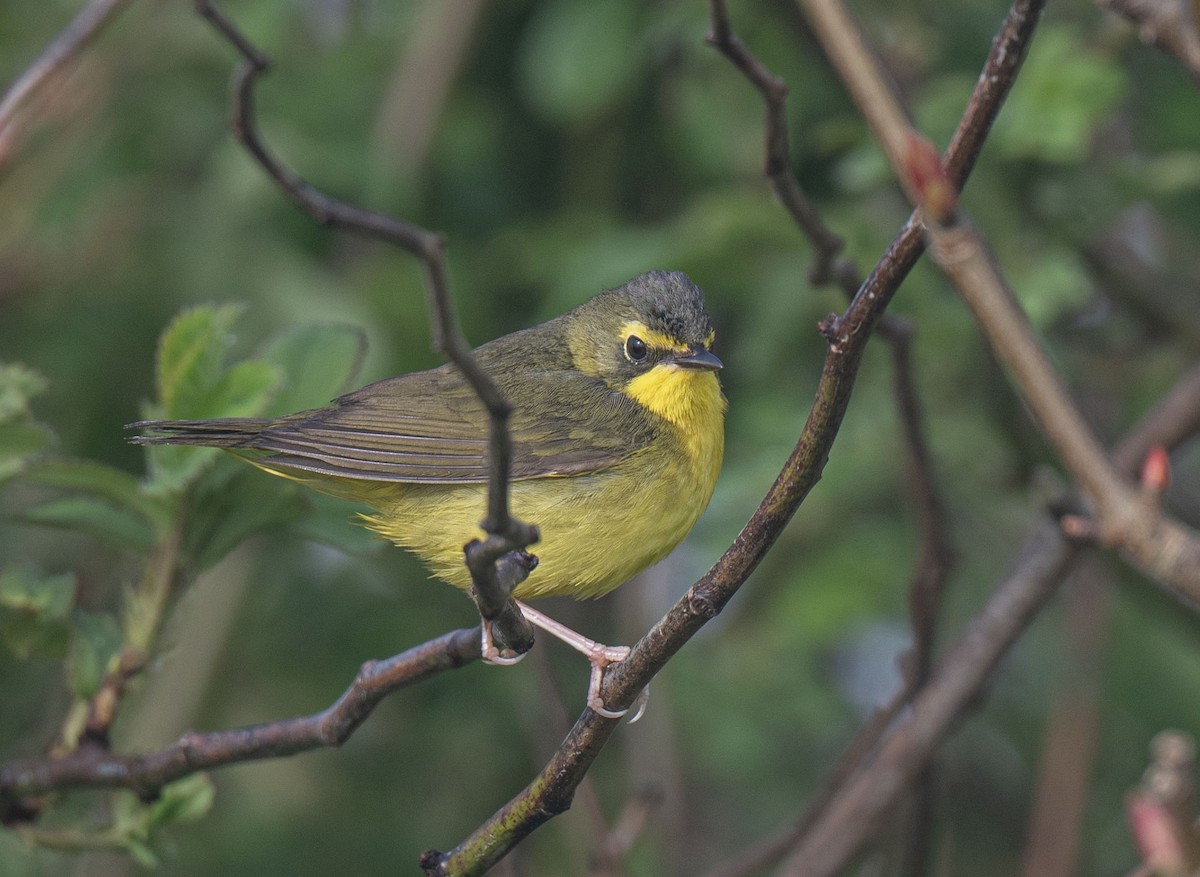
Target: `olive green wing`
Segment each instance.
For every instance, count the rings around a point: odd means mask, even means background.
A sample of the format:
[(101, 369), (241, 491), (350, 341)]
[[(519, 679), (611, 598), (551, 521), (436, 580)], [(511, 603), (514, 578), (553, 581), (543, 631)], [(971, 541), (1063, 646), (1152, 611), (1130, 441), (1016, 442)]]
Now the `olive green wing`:
[[(256, 463), (338, 477), (387, 482), (477, 483), (488, 480), (487, 412), (456, 370), (445, 367), (377, 382), (336, 400), (330, 406), (271, 421), (249, 420), (176, 421), (144, 424), (143, 443), (207, 444), (254, 455)], [(525, 372), (499, 382), (514, 409), (509, 425), (513, 443), (512, 478), (517, 479), (578, 475), (605, 469), (651, 441), (651, 425), (633, 401), (572, 369)]]

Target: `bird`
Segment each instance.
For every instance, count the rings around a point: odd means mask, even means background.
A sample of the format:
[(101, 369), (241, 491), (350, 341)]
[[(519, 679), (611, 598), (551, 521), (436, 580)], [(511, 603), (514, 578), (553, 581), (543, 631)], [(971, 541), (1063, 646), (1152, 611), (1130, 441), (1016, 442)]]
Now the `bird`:
[[(475, 359), (512, 406), (510, 506), (514, 516), (539, 526), (536, 568), (512, 593), (527, 619), (582, 651), (593, 665), (588, 704), (603, 715), (619, 718), (625, 711), (608, 711), (598, 696), (603, 668), (627, 655), (628, 649), (594, 643), (527, 605), (529, 599), (561, 595), (583, 598), (602, 596), (667, 555), (684, 539), (708, 505), (722, 465), (726, 400), (716, 374), (723, 365), (712, 351), (715, 334), (700, 288), (683, 272), (657, 269), (603, 291), (559, 317), (487, 342), (474, 350)], [(458, 368), (449, 363), (437, 368), (381, 380), (334, 399), (328, 406), (278, 417), (138, 421), (134, 443), (206, 446), (224, 449), (267, 472), (369, 506), (360, 523), (422, 560), (433, 576), (466, 591), (473, 584), (463, 558), (463, 544), (480, 536), (489, 472), (487, 411)], [(510, 663), (519, 658), (497, 651), (484, 622), (482, 656), (491, 663)]]

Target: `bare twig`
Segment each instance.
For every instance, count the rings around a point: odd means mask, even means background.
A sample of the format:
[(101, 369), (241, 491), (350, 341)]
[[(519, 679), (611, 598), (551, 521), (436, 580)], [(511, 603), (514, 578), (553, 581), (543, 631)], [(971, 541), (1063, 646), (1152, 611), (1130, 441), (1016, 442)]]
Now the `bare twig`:
[(1200, 88), (1200, 24), (1195, 4), (1181, 0), (1096, 0), (1097, 4), (1114, 12), (1137, 26), (1139, 36), (1143, 41), (1154, 45), (1176, 58), (1196, 85)]
[(478, 631), (472, 628), (454, 631), (386, 660), (365, 663), (350, 686), (334, 704), (317, 714), (237, 729), (205, 733), (190, 732), (163, 750), (143, 756), (117, 755), (86, 745), (58, 758), (37, 758), (0, 764), (0, 804), (20, 798), (67, 787), (128, 788), (145, 798), (153, 798), (166, 783), (203, 770), (249, 760), (280, 757), (325, 746), (338, 746), (346, 740), (386, 695), (443, 671), (460, 667), (479, 658)]
[(1055, 683), (1028, 823), (1029, 829), (1022, 857), (1021, 877), (1054, 877), (1078, 873), (1084, 814), (1093, 772), (1099, 726), (1100, 698), (1098, 672), (1106, 646), (1113, 603), (1114, 581), (1108, 566), (1095, 552), (1090, 552), (1065, 584), (1062, 596), (1066, 617), (1060, 621), (1070, 645), (1065, 651), (1067, 668)]
[(589, 877), (612, 877), (622, 872), (624, 863), (633, 845), (641, 834), (650, 816), (662, 801), (662, 793), (656, 786), (642, 788), (625, 806), (612, 829), (603, 839), (589, 873)]
[(1142, 858), (1147, 874), (1166, 875), (1193, 875), (1200, 867), (1200, 833), (1197, 828), (1197, 805), (1195, 789), (1196, 745), (1192, 736), (1176, 731), (1164, 731), (1156, 736), (1151, 745), (1152, 759), (1138, 788), (1127, 799), (1127, 814), (1134, 839)]
[(860, 285), (861, 277), (850, 260), (837, 258), (844, 245), (842, 238), (829, 229), (804, 193), (792, 170), (786, 112), (787, 84), (768, 69), (745, 46), (732, 29), (724, 0), (709, 0), (711, 28), (706, 41), (733, 63), (760, 93), (766, 110), (765, 171), (781, 202), (814, 246), (815, 259), (809, 274), (810, 281), (817, 286), (832, 280), (852, 296)]
[(474, 582), (476, 600), (484, 619), (493, 621), (500, 637), (514, 650), (522, 653), (533, 643), (533, 630), (511, 599), (511, 591), (530, 570), (515, 554), (538, 540), (537, 528), (511, 517), (508, 505), (508, 487), (512, 450), (508, 422), (512, 407), (474, 357), (457, 320), (445, 273), (444, 237), (408, 222), (349, 205), (320, 192), (283, 164), (269, 150), (258, 131), (254, 105), (254, 84), (269, 66), (269, 61), (210, 0), (196, 0), (197, 10), (238, 49), (245, 61), (235, 78), (232, 128), (238, 139), (295, 204), (323, 225), (346, 228), (377, 237), (400, 247), (417, 257), (424, 268), (435, 346), (459, 368), (489, 413), (489, 474), (486, 516), (482, 525), (488, 537), (470, 542), (466, 549), (466, 561)]
[(1007, 365), (1018, 388), (1050, 442), (1095, 506), (1098, 540), (1119, 549), (1124, 557), (1194, 607), (1200, 607), (1200, 534), (1165, 515), (1156, 500), (1149, 498), (1122, 477), (1095, 437), (1039, 343), (1023, 311), (976, 231), (961, 217), (944, 226), (931, 223), (929, 232), (934, 258), (967, 303), (999, 358)]
[(974, 620), (960, 640), (945, 655), (934, 678), (916, 698), (907, 717), (886, 736), (874, 758), (842, 786), (834, 800), (808, 832), (781, 872), (788, 877), (816, 877), (841, 873), (877, 831), (884, 817), (927, 763), (931, 753), (948, 734), (965, 707), (975, 698), (992, 669), (1044, 604), (1063, 575), (1073, 551), (1052, 523), (1041, 526), (1013, 574), (997, 587), (981, 614)]
[[(91, 0), (9, 88), (0, 101), (0, 143), (9, 142), (13, 136), (13, 131), (21, 112), (33, 97), (74, 61), (90, 41), (129, 4), (131, 0)], [(0, 149), (0, 164), (8, 153), (8, 149)]]
[[(897, 711), (926, 680), (932, 661), (935, 628), (943, 587), (952, 563), (941, 502), (927, 448), (910, 356), (912, 328), (906, 321), (887, 315), (879, 329), (892, 348), (897, 403), (909, 460), (910, 481), (917, 504), (921, 550), (909, 592), (914, 645), (906, 661), (906, 688), (892, 705)], [(787, 84), (768, 69), (734, 33), (724, 0), (710, 0), (710, 43), (734, 64), (759, 92), (765, 105), (766, 174), (799, 228), (808, 236), (817, 255), (809, 278), (815, 285), (832, 280), (853, 297), (861, 282), (855, 266), (847, 259), (836, 258), (844, 242), (827, 228), (805, 196), (791, 168), (786, 113)], [(808, 815), (816, 813), (832, 793), (841, 777), (849, 774), (874, 747), (887, 722), (872, 721), (860, 731), (806, 812), (806, 819), (717, 870), (720, 874), (748, 873), (761, 864), (781, 858), (805, 830)], [(933, 776), (927, 771), (914, 798), (918, 804), (909, 819), (915, 830), (906, 832), (905, 866), (910, 874), (922, 872), (928, 844), (927, 814), (932, 805)]]

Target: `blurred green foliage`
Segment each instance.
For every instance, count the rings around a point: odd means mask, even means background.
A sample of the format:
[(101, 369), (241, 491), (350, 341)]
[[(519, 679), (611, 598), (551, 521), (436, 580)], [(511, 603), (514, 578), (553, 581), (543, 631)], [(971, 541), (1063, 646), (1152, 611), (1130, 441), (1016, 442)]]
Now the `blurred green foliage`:
[[(272, 413), (319, 405), (348, 385), (433, 365), (421, 274), (411, 257), (380, 244), (316, 227), (265, 178), (225, 129), (233, 53), (186, 4), (131, 4), (7, 145), (0, 165), (0, 758), (44, 753), (71, 723), (122, 645), (147, 637), (146, 561), (179, 526), (180, 598), (112, 737), (118, 751), (148, 750), (180, 735), (300, 714), (327, 706), (367, 658), (382, 657), (475, 620), (470, 602), (353, 525), (354, 506), (303, 491), (208, 450), (155, 447), (148, 456), (125, 441), (124, 424), (142, 417)], [(777, 472), (801, 427), (825, 345), (815, 323), (844, 302), (830, 289), (811, 289), (808, 247), (762, 179), (762, 106), (752, 88), (704, 43), (706, 4), (521, 0), (495, 4), (229, 3), (229, 12), (274, 60), (257, 102), (266, 139), (291, 166), (332, 195), (447, 233), (452, 287), (468, 338), (478, 343), (564, 311), (603, 288), (656, 266), (687, 270), (707, 290), (730, 402), (727, 460), (715, 500), (688, 543), (670, 561), (609, 598), (547, 607), (609, 643), (635, 639), (727, 546)], [(656, 681), (648, 718), (621, 729), (591, 778), (608, 821), (647, 782), (668, 795), (630, 858), (635, 875), (701, 873), (794, 817), (861, 720), (863, 706), (895, 686), (906, 589), (918, 547), (891, 387), (890, 359), (881, 347), (869, 355), (824, 479), (742, 594)], [(1200, 130), (1194, 88), (1170, 60), (1083, 4), (1051, 10), (963, 199), (1106, 441), (1141, 415), (1195, 356)], [(130, 853), (165, 874), (361, 874), (413, 869), (422, 849), (450, 847), (526, 783), (582, 704), (585, 668), (546, 642), (522, 666), (505, 672), (474, 666), (394, 695), (342, 749), (229, 769), (181, 783), (156, 804), (73, 796), (51, 826), (103, 825), (93, 842)], [(1002, 669), (987, 701), (944, 750), (940, 762), (935, 852), (949, 872), (984, 876), (1015, 872), (1026, 830), (1048, 713), (1067, 687), (1093, 686), (1099, 700), (1097, 763), (1085, 818), (1081, 872), (1126, 874), (1136, 859), (1124, 829), (1122, 798), (1144, 766), (1147, 740), (1167, 725), (1200, 730), (1200, 693), (1193, 673), (1200, 633), (1192, 617), (1114, 564), (1118, 581), (1099, 667), (1075, 664), (1070, 621), (1060, 605), (1047, 610)], [(923, 264), (904, 285), (894, 309), (915, 324), (917, 377), (959, 556), (944, 610), (945, 639), (954, 636), (1008, 566), (1054, 488), (1049, 455), (941, 278)], [(896, 233), (908, 210), (867, 132), (794, 7), (784, 3), (731, 3), (739, 36), (788, 84), (794, 169), (865, 272)], [(855, 5), (918, 121), (941, 146), (953, 132), (1004, 6), (963, 0), (952, 8), (870, 1)], [(514, 854), (518, 874), (582, 873), (597, 846), (587, 795)], [(12, 82), (79, 7), (64, 0), (0, 6), (0, 82)], [(125, 873), (125, 854), (27, 850), (16, 834), (0, 831), (0, 874)], [(1178, 455), (1171, 503), (1194, 519), (1195, 453)], [(1103, 258), (1114, 241), (1128, 241), (1157, 281), (1152, 289)]]

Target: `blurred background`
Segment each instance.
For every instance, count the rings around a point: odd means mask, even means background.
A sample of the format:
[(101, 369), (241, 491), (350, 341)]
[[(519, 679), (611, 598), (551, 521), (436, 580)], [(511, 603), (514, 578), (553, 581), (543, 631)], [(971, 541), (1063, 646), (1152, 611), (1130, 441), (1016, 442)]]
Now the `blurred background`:
[[(806, 282), (812, 250), (774, 199), (762, 174), (762, 102), (745, 80), (705, 42), (707, 5), (699, 0), (539, 0), (381, 3), (376, 0), (307, 0), (286, 4), (238, 1), (226, 9), (274, 62), (257, 98), (265, 139), (288, 164), (329, 194), (445, 232), (460, 320), (473, 344), (539, 322), (652, 267), (683, 269), (707, 292), (729, 404), (726, 463), (712, 505), (683, 548), (639, 580), (595, 603), (547, 602), (542, 608), (604, 642), (633, 642), (727, 547), (776, 475), (807, 414), (826, 347), (815, 324), (846, 303), (838, 291)], [(59, 436), (57, 451), (142, 473), (143, 456), (122, 430), (152, 397), (156, 339), (177, 311), (201, 303), (243, 302), (233, 352), (244, 357), (301, 323), (346, 323), (365, 334), (368, 352), (352, 385), (435, 365), (417, 262), (387, 245), (320, 228), (291, 205), (227, 133), (233, 52), (185, 2), (134, 3), (105, 29), (33, 120), (0, 142), (0, 361), (25, 363), (49, 380), (34, 413)], [(569, 812), (533, 834), (496, 873), (585, 874), (608, 825), (647, 789), (659, 797), (626, 863), (630, 875), (699, 874), (795, 819), (857, 727), (899, 684), (897, 658), (909, 644), (905, 591), (919, 551), (886, 347), (870, 352), (824, 478), (742, 593), (657, 678), (645, 720), (618, 730)], [(963, 198), (1099, 432), (1112, 442), (1170, 386), (1200, 348), (1200, 117), (1195, 89), (1173, 60), (1139, 43), (1133, 29), (1079, 1), (1053, 5)], [(528, 782), (584, 705), (586, 662), (542, 640), (528, 661), (507, 671), (477, 664), (392, 695), (343, 748), (217, 771), (213, 811), (155, 841), (162, 874), (292, 875), (409, 873), (423, 849), (452, 847)], [(1090, 784), (1080, 818), (1079, 873), (1123, 875), (1135, 864), (1122, 801), (1141, 774), (1151, 736), (1166, 727), (1200, 730), (1197, 619), (1108, 557), (1040, 617), (938, 759), (933, 852), (942, 874), (1016, 874), (1028, 839), (1033, 789), (1047, 769), (1049, 717), (1071, 696)], [(189, 729), (222, 729), (320, 710), (335, 699), (362, 664), (478, 621), (469, 600), (353, 526), (353, 506), (308, 496), (306, 518), (252, 537), (181, 596), (154, 662), (113, 731), (120, 752), (162, 746)], [(951, 641), (1006, 571), (1063, 479), (952, 292), (924, 263), (903, 286), (892, 311), (914, 322), (917, 378), (957, 556), (942, 615), (942, 641)], [(731, 2), (735, 30), (788, 83), (794, 170), (864, 273), (909, 215), (901, 194), (794, 4)], [(923, 130), (944, 149), (1007, 7), (999, 2), (854, 4)], [(0, 561), (77, 573), (88, 606), (114, 606), (133, 566), (87, 537), (12, 521), (29, 495), (17, 484), (0, 493)], [(69, 702), (58, 663), (22, 660), (0, 647), (0, 759), (44, 752)], [(74, 1), (0, 5), (0, 83), (12, 83), (80, 7)], [(12, 832), (0, 832), (0, 874), (122, 875), (139, 869), (121, 854), (28, 851)], [(1196, 453), (1175, 457), (1172, 510), (1195, 523)], [(288, 487), (264, 475), (253, 480), (264, 499)], [(103, 819), (80, 795), (80, 820)]]

